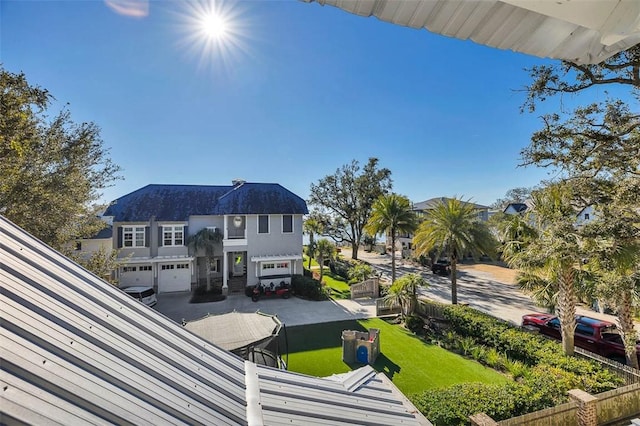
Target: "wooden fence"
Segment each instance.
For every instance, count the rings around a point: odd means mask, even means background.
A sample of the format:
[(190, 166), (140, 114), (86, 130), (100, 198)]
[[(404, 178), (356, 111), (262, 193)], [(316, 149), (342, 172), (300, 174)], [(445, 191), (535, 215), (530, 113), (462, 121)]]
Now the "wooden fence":
[(383, 298), (377, 298), (376, 301), (376, 316), (394, 315), (401, 313), (401, 308), (399, 304), (388, 305)]
[(364, 297), (370, 297), (377, 298), (379, 295), (379, 282), (378, 278), (373, 278), (357, 284), (350, 285), (351, 299), (354, 299)]

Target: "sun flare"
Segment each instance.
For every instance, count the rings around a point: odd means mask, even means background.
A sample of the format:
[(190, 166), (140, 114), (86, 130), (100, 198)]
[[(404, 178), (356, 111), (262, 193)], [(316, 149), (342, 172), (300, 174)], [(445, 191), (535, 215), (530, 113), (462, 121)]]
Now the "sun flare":
[(199, 67), (228, 68), (241, 56), (247, 53), (248, 23), (238, 2), (227, 1), (201, 0), (197, 1), (181, 2), (175, 3), (181, 6), (180, 10), (175, 12), (179, 15), (179, 30), (182, 35), (179, 41), (179, 47), (191, 56), (199, 60)]
[(201, 25), (201, 29), (205, 34), (207, 36), (214, 39), (221, 39), (227, 37), (227, 29), (228, 25), (224, 18), (214, 13), (212, 13), (202, 17), (200, 24)]

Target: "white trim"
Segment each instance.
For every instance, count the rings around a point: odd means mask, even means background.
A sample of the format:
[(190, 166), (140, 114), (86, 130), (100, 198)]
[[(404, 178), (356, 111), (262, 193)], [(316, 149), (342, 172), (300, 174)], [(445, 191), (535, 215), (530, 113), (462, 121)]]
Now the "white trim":
[[(185, 235), (184, 231), (185, 225), (181, 224), (176, 225), (161, 225), (162, 229), (162, 243), (161, 247), (180, 247), (185, 245)], [(171, 244), (165, 244), (166, 240), (165, 236), (165, 232), (171, 232)], [(182, 235), (180, 244), (176, 244), (176, 232), (180, 232)]]
[(298, 254), (287, 254), (285, 255), (275, 255), (253, 256), (250, 259), (250, 261), (255, 262), (284, 261), (288, 260), (293, 261), (298, 260), (302, 260), (302, 256)]
[[(257, 217), (257, 234), (260, 235), (266, 235), (270, 234), (270, 227), (271, 229), (270, 222), (271, 218), (270, 215), (266, 214), (266, 215), (263, 214), (259, 214), (255, 217)], [(267, 232), (265, 233), (261, 233), (260, 230), (260, 217), (262, 216), (266, 216), (267, 218)]]
[[(128, 259), (123, 265), (135, 264), (146, 263), (171, 263), (193, 261), (195, 257), (185, 256), (159, 256), (153, 258), (147, 257), (143, 257)], [(124, 260), (125, 258), (118, 260)]]
[[(295, 229), (294, 224), (295, 221), (294, 216), (293, 214), (282, 214), (281, 217), (281, 233), (284, 234), (294, 234)], [(284, 217), (286, 216), (290, 216), (291, 218), (291, 231), (289, 232), (285, 232), (284, 227)]]
[[(145, 243), (146, 243), (146, 225), (139, 226), (141, 225), (128, 225), (126, 226), (122, 226), (122, 248), (139, 248), (146, 247)], [(130, 246), (126, 246), (127, 239), (126, 241), (125, 234), (130, 233), (132, 237)], [(142, 235), (142, 244), (140, 245), (137, 244), (137, 236), (141, 233)], [(127, 231), (128, 228), (131, 231)]]

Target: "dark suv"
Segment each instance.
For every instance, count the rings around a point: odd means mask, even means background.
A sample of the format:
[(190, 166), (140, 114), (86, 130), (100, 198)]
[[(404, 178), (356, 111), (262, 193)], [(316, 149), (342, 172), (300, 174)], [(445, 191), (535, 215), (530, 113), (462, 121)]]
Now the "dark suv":
[(431, 269), (434, 274), (443, 275), (450, 275), (451, 271), (451, 265), (449, 261), (445, 260), (439, 260), (433, 264), (432, 265)]

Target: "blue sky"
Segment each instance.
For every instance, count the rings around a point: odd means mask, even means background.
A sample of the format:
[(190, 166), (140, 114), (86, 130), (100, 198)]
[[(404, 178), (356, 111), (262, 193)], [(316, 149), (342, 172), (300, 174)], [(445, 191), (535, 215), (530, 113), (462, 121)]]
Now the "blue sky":
[(381, 166), (391, 169), (395, 191), (417, 201), (440, 196), (463, 196), (481, 204), (490, 204), (511, 188), (535, 185), (548, 175), (545, 170), (518, 167), (520, 150), (527, 145), (531, 134), (540, 127), (539, 114), (519, 113), (525, 95), (519, 90), (530, 81), (525, 68), (548, 61), (527, 55), (485, 47), (476, 44), (352, 15), (334, 8), (294, 1), (243, 1), (224, 5), (233, 15), (228, 31), (236, 35), (209, 49), (198, 34), (196, 10), (205, 3), (151, 2), (146, 18), (132, 18), (116, 13), (102, 1), (1, 1), (0, 60), (9, 72), (23, 71), (30, 82), (46, 88), (58, 99), (53, 111), (68, 103), (74, 121), (93, 121), (101, 127), (103, 140), (114, 162), (122, 167), (124, 179), (104, 191), (103, 200), (109, 201), (150, 183), (229, 184), (234, 177), (254, 182), (277, 182), (306, 199), (311, 184), (355, 158), (365, 164), (368, 157), (379, 157)]

